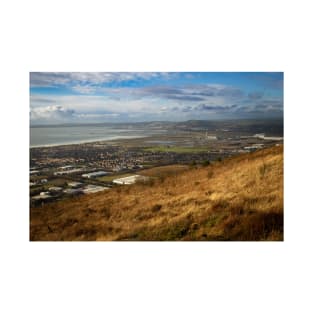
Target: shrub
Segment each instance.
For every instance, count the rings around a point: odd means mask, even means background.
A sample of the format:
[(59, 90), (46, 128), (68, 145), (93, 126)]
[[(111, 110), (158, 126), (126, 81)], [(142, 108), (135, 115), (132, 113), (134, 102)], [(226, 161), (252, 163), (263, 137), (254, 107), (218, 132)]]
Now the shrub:
[(200, 225), (197, 223), (192, 223), (190, 227), (192, 231), (193, 230), (196, 230), (200, 228)]
[(226, 200), (222, 199), (217, 199), (219, 200), (214, 200), (212, 203), (212, 209), (213, 211), (217, 211), (222, 210), (228, 207), (229, 205), (229, 204)]
[(259, 173), (261, 177), (262, 178), (263, 178), (268, 168), (268, 165), (267, 164), (263, 162), (261, 166), (259, 168)]
[(160, 176), (158, 179), (159, 183), (163, 183), (165, 181), (165, 177), (164, 176)]
[(213, 177), (213, 172), (212, 168), (210, 168), (207, 173), (207, 176), (209, 179)]
[(234, 206), (230, 208), (230, 213), (234, 215), (240, 215), (244, 214), (244, 209), (240, 206)]
[(78, 220), (76, 218), (72, 219), (74, 218), (70, 218), (66, 220), (63, 225), (63, 228), (72, 226), (78, 223)]
[(191, 163), (190, 161), (190, 167), (195, 167), (197, 164), (195, 160), (194, 159)]
[(109, 218), (111, 215), (111, 210), (109, 208), (105, 207), (106, 208), (103, 208), (99, 211), (101, 212), (101, 216), (105, 218)]
[(151, 211), (153, 212), (157, 212), (161, 210), (162, 206), (163, 205), (157, 204), (156, 204), (152, 206)]
[(210, 161), (208, 160), (206, 160), (202, 162), (202, 164), (204, 167), (210, 165)]

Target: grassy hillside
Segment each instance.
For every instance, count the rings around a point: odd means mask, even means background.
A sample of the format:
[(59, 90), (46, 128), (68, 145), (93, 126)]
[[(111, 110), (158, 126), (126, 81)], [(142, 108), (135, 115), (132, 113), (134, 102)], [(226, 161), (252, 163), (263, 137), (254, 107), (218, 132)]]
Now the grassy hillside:
[(30, 217), (30, 240), (37, 240), (283, 240), (283, 146), (275, 147), (235, 157), (204, 167), (194, 168), (154, 180), (147, 184), (138, 184), (130, 186), (121, 186), (97, 194), (80, 196), (75, 198), (45, 205), (39, 208), (31, 208)]

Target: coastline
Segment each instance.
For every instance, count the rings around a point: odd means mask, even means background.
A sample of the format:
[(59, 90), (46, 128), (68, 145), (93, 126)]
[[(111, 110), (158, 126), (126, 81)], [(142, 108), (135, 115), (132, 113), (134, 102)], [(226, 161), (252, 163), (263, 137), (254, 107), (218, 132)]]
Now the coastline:
[(42, 148), (57, 147), (64, 146), (77, 145), (84, 144), (106, 142), (118, 140), (133, 139), (137, 139), (149, 137), (152, 135), (136, 135), (132, 136), (130, 135), (128, 136), (113, 136), (105, 138), (100, 138), (88, 140), (70, 141), (72, 142), (62, 143), (55, 143), (43, 145), (29, 145), (30, 150), (31, 149), (38, 148)]

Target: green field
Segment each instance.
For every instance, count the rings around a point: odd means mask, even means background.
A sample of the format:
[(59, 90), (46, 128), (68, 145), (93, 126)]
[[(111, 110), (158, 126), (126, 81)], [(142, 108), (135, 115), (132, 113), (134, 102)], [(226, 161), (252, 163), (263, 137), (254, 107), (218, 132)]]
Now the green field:
[(151, 147), (143, 149), (146, 151), (153, 152), (164, 152), (183, 153), (195, 153), (208, 152), (208, 147), (183, 147), (175, 146), (171, 147), (167, 146), (159, 146), (155, 147)]

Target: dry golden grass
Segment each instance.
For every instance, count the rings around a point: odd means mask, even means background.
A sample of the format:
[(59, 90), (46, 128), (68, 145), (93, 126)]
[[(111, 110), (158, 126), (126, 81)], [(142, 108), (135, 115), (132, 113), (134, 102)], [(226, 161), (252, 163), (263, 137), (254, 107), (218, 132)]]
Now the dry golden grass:
[(279, 146), (239, 156), (204, 167), (200, 167), (182, 171), (176, 175), (171, 175), (157, 179), (146, 184), (138, 184), (130, 186), (120, 186), (107, 191), (91, 195), (82, 196), (71, 199), (49, 204), (39, 208), (31, 208), (30, 223), (30, 240), (37, 240), (283, 240), (283, 146)]
[(139, 173), (137, 174), (155, 177), (163, 177), (172, 175), (176, 175), (189, 169), (189, 166), (176, 164), (177, 165), (169, 165), (165, 166), (155, 167), (149, 169), (145, 169), (137, 172)]

